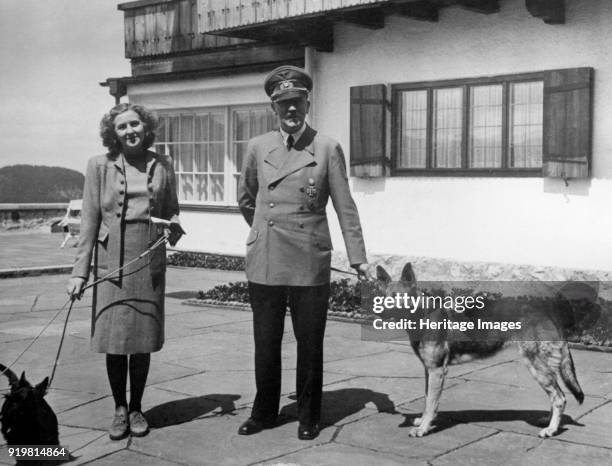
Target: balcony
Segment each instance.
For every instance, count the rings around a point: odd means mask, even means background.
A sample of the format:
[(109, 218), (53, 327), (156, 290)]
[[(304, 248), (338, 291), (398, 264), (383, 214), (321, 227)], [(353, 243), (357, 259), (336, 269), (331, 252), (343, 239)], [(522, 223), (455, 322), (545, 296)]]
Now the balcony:
[[(250, 44), (277, 44), (299, 46), (310, 45), (320, 50), (329, 51), (333, 50), (333, 24), (338, 21), (349, 22), (373, 29), (384, 27), (385, 17), (392, 14), (430, 21), (437, 21), (440, 8), (458, 6), (486, 14), (498, 12), (503, 0), (138, 0), (120, 4), (118, 8), (124, 12), (125, 41), (125, 53), (127, 58), (136, 60), (161, 56), (173, 56), (246, 46)], [(542, 18), (545, 22), (555, 24), (564, 22), (565, 16), (564, 0), (525, 0), (526, 9), (534, 16)]]
[[(444, 7), (458, 6), (485, 14), (499, 12), (501, 0), (197, 0), (197, 10), (199, 21), (199, 31), (210, 34), (268, 42), (286, 42), (307, 44), (324, 51), (331, 51), (333, 47), (333, 23), (339, 21), (350, 22), (369, 28), (375, 29), (384, 27), (385, 16), (393, 14), (429, 21), (437, 21), (439, 10)], [(526, 9), (534, 16), (542, 18), (545, 22), (553, 24), (563, 23), (565, 19), (564, 0), (525, 0)]]

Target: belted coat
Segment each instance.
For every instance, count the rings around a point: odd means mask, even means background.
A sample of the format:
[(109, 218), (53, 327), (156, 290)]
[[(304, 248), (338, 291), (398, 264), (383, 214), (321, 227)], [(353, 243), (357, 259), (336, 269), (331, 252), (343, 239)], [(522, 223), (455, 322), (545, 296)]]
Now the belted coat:
[(329, 282), (332, 246), (326, 212), (327, 203), (330, 197), (338, 217), (350, 263), (354, 265), (367, 262), (359, 215), (349, 188), (344, 156), (340, 144), (307, 126), (302, 135), (291, 150), (287, 149), (278, 130), (254, 138), (249, 142), (240, 179), (238, 197), (240, 210), (251, 228), (247, 239), (246, 266), (247, 279), (252, 282), (267, 285), (302, 286), (316, 286)]
[[(79, 242), (72, 276), (88, 279), (93, 251), (97, 240), (100, 244), (107, 242), (108, 257), (110, 258), (109, 271), (114, 270), (122, 265), (121, 261), (123, 240), (122, 233), (122, 223), (125, 219), (127, 201), (125, 188), (126, 182), (122, 155), (103, 154), (91, 158), (88, 162), (84, 188)], [(177, 198), (175, 177), (171, 157), (148, 151), (148, 160), (146, 168), (149, 195), (148, 199), (150, 216), (157, 217), (178, 222), (179, 207)], [(160, 247), (151, 256), (149, 266), (153, 275), (165, 272), (165, 248)], [(157, 228), (150, 228), (150, 241), (155, 241), (161, 233)]]

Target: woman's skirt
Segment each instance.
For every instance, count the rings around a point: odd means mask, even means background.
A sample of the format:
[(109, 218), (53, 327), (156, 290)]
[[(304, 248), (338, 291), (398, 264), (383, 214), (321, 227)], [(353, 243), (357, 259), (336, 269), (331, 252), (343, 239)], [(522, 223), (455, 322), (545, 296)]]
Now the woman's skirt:
[[(113, 279), (104, 281), (97, 285), (93, 304), (91, 346), (93, 351), (102, 353), (123, 354), (150, 353), (161, 349), (164, 341), (165, 250), (165, 244), (154, 252), (128, 266), (119, 274), (112, 274)], [(125, 223), (121, 265), (125, 264), (139, 255), (149, 247), (151, 238), (149, 222)], [(101, 278), (117, 268), (118, 261), (113, 259), (109, 253), (109, 243), (120, 239), (110, 237), (103, 243), (98, 243), (96, 260), (97, 278)], [(151, 275), (151, 261), (164, 262), (159, 273)]]

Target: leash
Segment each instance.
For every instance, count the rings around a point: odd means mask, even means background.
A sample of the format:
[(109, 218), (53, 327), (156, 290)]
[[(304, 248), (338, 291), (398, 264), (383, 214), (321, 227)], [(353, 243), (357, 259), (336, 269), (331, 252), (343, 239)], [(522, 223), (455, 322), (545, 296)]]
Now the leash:
[(333, 267), (331, 267), (331, 270), (334, 271), (345, 274), (355, 276), (359, 276), (359, 274), (354, 272), (349, 271), (340, 269)]
[[(59, 360), (60, 355), (64, 340), (68, 322), (74, 303), (77, 297), (72, 295), (67, 302), (66, 302), (28, 345), (15, 359), (10, 365), (6, 366), (4, 370), (0, 371), (0, 375), (4, 375), (35, 343), (45, 331), (55, 320), (66, 307), (70, 303), (64, 323), (60, 341), (47, 387), (48, 390), (53, 380)], [(80, 296), (86, 290), (104, 281), (109, 280), (111, 276), (121, 271), (130, 265), (142, 259), (152, 252), (157, 248), (168, 241), (168, 235), (165, 234), (157, 240), (157, 241), (138, 256), (125, 264), (114, 270), (97, 280), (84, 287), (81, 291)]]

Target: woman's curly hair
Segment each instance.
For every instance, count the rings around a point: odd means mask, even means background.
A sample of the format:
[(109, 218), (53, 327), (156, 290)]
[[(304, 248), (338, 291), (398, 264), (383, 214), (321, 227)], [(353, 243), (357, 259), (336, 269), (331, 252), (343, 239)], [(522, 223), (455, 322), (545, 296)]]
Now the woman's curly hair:
[(108, 113), (104, 115), (100, 123), (100, 134), (103, 146), (106, 147), (111, 155), (118, 155), (122, 149), (119, 139), (117, 137), (114, 126), (114, 121), (117, 116), (122, 113), (131, 110), (137, 113), (144, 125), (145, 132), (144, 136), (143, 147), (145, 150), (152, 146), (155, 139), (155, 131), (158, 125), (158, 117), (154, 112), (142, 106), (128, 103), (120, 103), (112, 108)]

